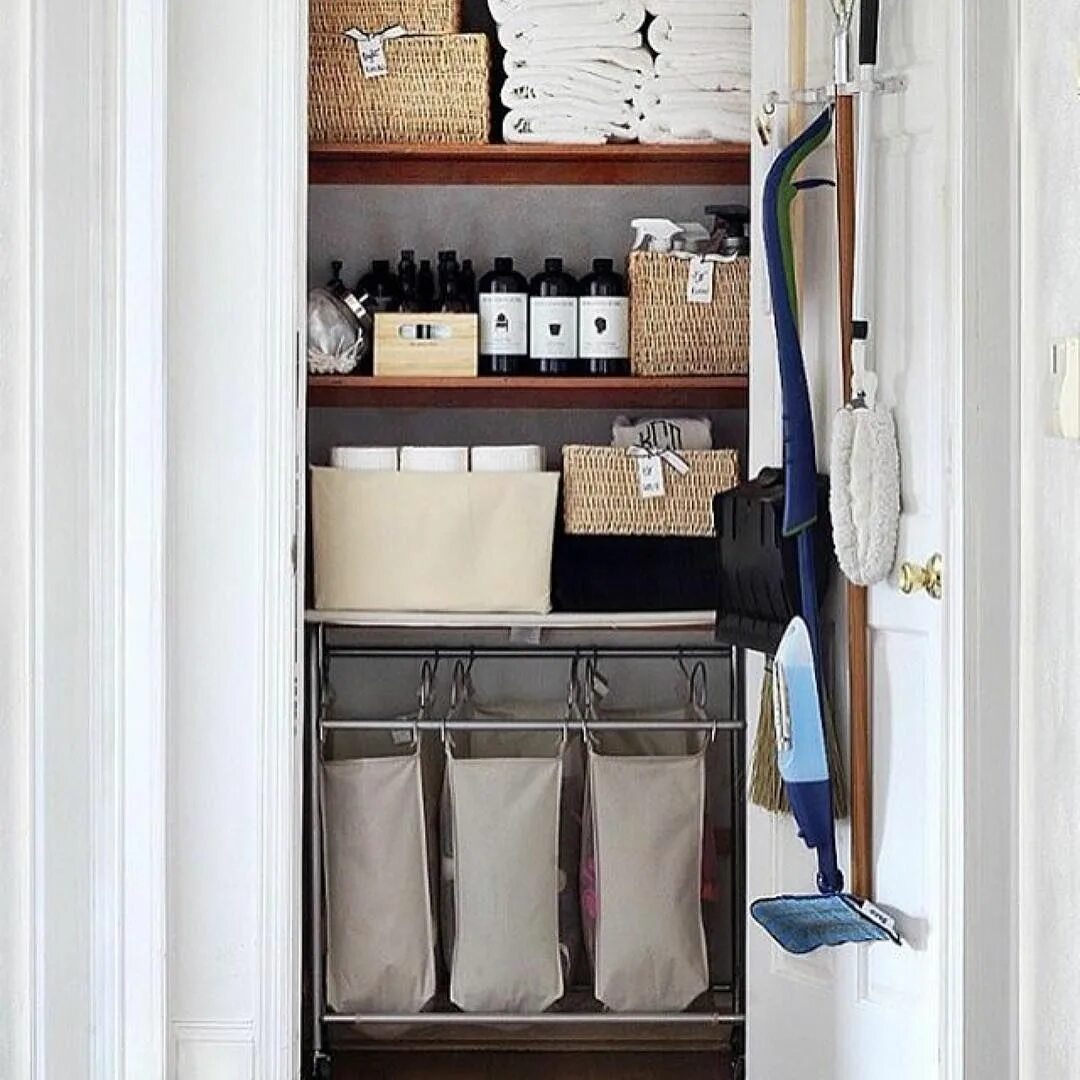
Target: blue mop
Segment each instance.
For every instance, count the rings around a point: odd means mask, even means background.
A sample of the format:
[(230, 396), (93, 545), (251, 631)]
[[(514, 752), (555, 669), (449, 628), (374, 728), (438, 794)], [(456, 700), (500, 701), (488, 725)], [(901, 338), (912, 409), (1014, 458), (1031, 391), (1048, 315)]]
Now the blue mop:
[(796, 283), (790, 221), (790, 207), (798, 191), (821, 185), (824, 181), (797, 182), (793, 175), (830, 133), (833, 113), (828, 108), (778, 156), (765, 181), (763, 225), (781, 380), (785, 490), (784, 535), (796, 537), (799, 570), (801, 615), (791, 620), (777, 653), (774, 668), (779, 768), (801, 838), (818, 855), (817, 895), (785, 896), (754, 901), (750, 914), (783, 949), (799, 954), (838, 944), (900, 939), (892, 919), (868, 902), (844, 893), (844, 880), (837, 861), (833, 813), (833, 794), (825, 747), (821, 650), (814, 554), (814, 531), (817, 518), (816, 455), (812, 417), (804, 360), (798, 333)]

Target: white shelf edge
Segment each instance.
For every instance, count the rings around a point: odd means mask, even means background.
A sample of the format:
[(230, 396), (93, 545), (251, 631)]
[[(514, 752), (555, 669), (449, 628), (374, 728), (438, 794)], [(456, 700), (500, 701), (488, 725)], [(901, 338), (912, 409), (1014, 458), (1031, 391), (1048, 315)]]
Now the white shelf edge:
[(308, 609), (305, 613), (305, 622), (310, 625), (350, 628), (409, 629), (480, 629), (591, 630), (625, 631), (659, 629), (709, 630), (715, 623), (715, 611), (611, 613), (552, 613), (546, 614), (502, 613), (369, 612)]

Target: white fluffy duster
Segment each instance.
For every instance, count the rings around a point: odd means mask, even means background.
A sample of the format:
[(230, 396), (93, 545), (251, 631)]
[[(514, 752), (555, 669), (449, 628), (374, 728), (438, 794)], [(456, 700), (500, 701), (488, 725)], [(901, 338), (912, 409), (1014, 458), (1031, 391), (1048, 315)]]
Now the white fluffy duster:
[(842, 572), (854, 585), (869, 586), (884, 580), (890, 573), (895, 562), (900, 516), (900, 465), (895, 424), (890, 410), (876, 404), (870, 407), (849, 405), (835, 416), (831, 449), (830, 505), (835, 550)]

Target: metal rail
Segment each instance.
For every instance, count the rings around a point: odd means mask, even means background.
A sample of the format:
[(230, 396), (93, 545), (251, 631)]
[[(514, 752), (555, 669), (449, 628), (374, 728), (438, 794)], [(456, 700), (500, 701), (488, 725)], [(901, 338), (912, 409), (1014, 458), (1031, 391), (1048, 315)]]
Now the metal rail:
[(743, 1013), (714, 1011), (705, 1012), (661, 1013), (635, 1012), (621, 1013), (599, 1012), (552, 1012), (529, 1014), (435, 1012), (415, 1014), (323, 1014), (322, 1022), (326, 1024), (347, 1025), (386, 1025), (419, 1027), (484, 1025), (489, 1026), (579, 1026), (597, 1024), (608, 1026), (656, 1024), (669, 1025), (728, 1025), (745, 1023), (745, 1017)]
[(377, 645), (342, 643), (326, 643), (323, 651), (327, 660), (348, 659), (374, 659), (383, 658), (445, 660), (505, 660), (546, 658), (555, 660), (616, 659), (639, 660), (720, 660), (733, 658), (734, 650), (727, 645), (672, 647), (629, 645), (588, 646), (556, 645), (497, 645), (469, 647), (438, 645)]
[(555, 732), (567, 730), (577, 733), (584, 728), (588, 733), (637, 731), (660, 732), (699, 732), (708, 734), (724, 732), (741, 732), (745, 726), (742, 721), (679, 720), (675, 721), (651, 720), (589, 720), (583, 724), (580, 720), (534, 719), (450, 720), (424, 720), (412, 721), (400, 718), (391, 720), (373, 719), (337, 719), (320, 721), (321, 730), (385, 731), (466, 732)]

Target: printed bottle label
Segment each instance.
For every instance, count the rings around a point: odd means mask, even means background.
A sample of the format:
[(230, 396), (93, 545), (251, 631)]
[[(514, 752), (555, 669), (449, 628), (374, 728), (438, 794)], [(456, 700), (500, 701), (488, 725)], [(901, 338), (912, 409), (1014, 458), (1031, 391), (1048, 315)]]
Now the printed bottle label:
[(574, 297), (532, 297), (530, 308), (530, 352), (534, 359), (573, 359), (577, 358), (578, 336), (577, 318), (578, 312), (578, 299)]
[(479, 315), (480, 353), (486, 356), (526, 356), (528, 348), (527, 328), (528, 298), (525, 293), (482, 293), (479, 298)]
[(580, 356), (584, 359), (624, 359), (628, 357), (628, 317), (629, 305), (627, 297), (581, 297), (580, 302)]

